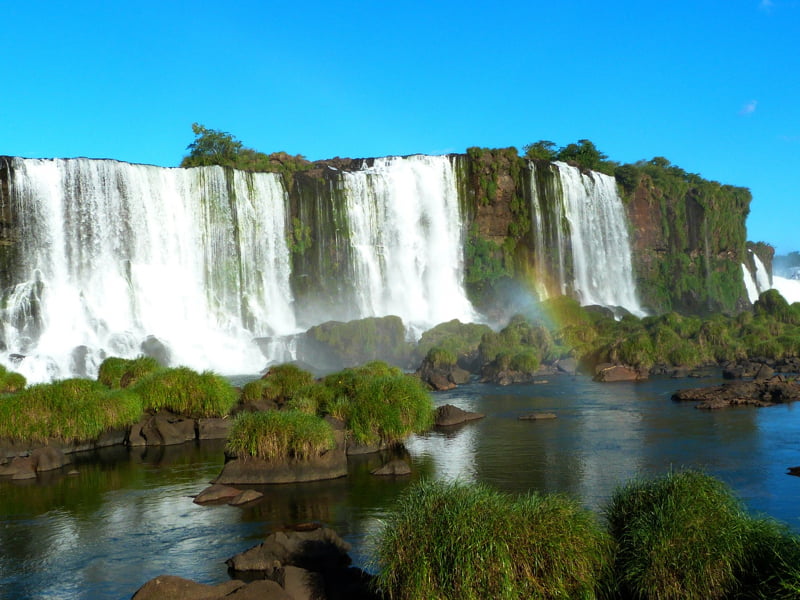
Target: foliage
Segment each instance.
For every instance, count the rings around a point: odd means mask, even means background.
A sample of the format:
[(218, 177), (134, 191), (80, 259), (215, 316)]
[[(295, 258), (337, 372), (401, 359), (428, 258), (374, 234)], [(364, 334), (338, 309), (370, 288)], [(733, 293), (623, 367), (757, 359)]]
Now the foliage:
[(18, 373), (12, 371), (8, 371), (4, 366), (0, 365), (0, 394), (6, 394), (18, 392), (24, 388), (27, 382), (25, 377)]
[(133, 384), (144, 376), (161, 369), (161, 366), (155, 358), (148, 356), (140, 356), (134, 359), (127, 359), (116, 357), (108, 357), (101, 364), (98, 371), (98, 381), (110, 388), (126, 388)]
[(740, 504), (725, 485), (710, 476), (694, 471), (673, 472), (661, 478), (649, 481), (633, 481), (615, 491), (606, 510), (609, 531), (616, 544), (614, 567), (615, 582), (624, 597), (688, 600), (709, 600), (726, 597), (737, 588), (738, 577), (745, 562), (749, 521)]
[(443, 349), (458, 357), (465, 356), (477, 352), (482, 336), (492, 330), (488, 325), (473, 323), (463, 323), (455, 319), (448, 322), (441, 323), (422, 334), (416, 348), (415, 354), (419, 360), (423, 357), (434, 347)]
[(67, 441), (82, 441), (91, 440), (111, 429), (129, 426), (137, 421), (142, 413), (142, 403), (137, 395), (125, 390), (110, 390), (98, 382), (85, 379), (68, 379), (52, 383), (32, 385), (14, 394), (0, 397), (0, 437), (32, 441), (45, 441), (51, 437)]
[(517, 498), (497, 492), (483, 485), (424, 481), (406, 490), (387, 519), (376, 547), (377, 587), (392, 600), (427, 598), (467, 600), (537, 598), (593, 598), (608, 548), (605, 538), (592, 514), (564, 496), (533, 494)]
[(559, 161), (575, 164), (583, 169), (598, 171), (612, 176), (619, 163), (609, 161), (607, 155), (599, 151), (593, 142), (586, 139), (558, 148), (554, 142), (547, 140), (542, 140), (523, 146), (525, 157), (532, 160)]
[(279, 411), (262, 411), (251, 413), (242, 413), (235, 418), (227, 443), (227, 452), (237, 456), (252, 456), (268, 461), (280, 461), (288, 459), (305, 460), (316, 457), (335, 447), (334, 433), (329, 423), (318, 416), (297, 410), (281, 410)]
[(543, 160), (551, 162), (557, 160), (558, 151), (554, 142), (547, 140), (541, 140), (524, 146), (523, 145), (523, 150), (525, 157), (531, 160)]
[(400, 370), (379, 361), (375, 361), (356, 368), (348, 369), (326, 376), (323, 380), (323, 385), (331, 390), (330, 399), (321, 409), (335, 417), (343, 420), (350, 435), (360, 444), (371, 445), (381, 443), (390, 444), (401, 440), (413, 433), (427, 430), (433, 425), (433, 405), (430, 395), (418, 378), (403, 374)]
[(186, 147), (189, 153), (181, 162), (181, 167), (192, 167), (216, 165), (250, 171), (272, 172), (281, 173), (289, 177), (295, 172), (310, 169), (312, 164), (300, 155), (292, 156), (284, 152), (277, 152), (268, 155), (246, 147), (242, 143), (229, 133), (208, 128), (195, 122), (191, 127), (196, 139)]
[(224, 378), (209, 371), (198, 373), (186, 367), (178, 367), (158, 370), (142, 378), (129, 388), (141, 397), (144, 410), (155, 412), (163, 409), (193, 418), (222, 417), (228, 415), (238, 399), (236, 390)]
[(484, 364), (498, 361), (500, 368), (509, 368), (513, 365), (530, 367), (534, 362), (538, 366), (543, 358), (549, 355), (554, 346), (553, 340), (549, 331), (541, 321), (531, 322), (521, 315), (515, 315), (506, 327), (498, 333), (490, 332), (483, 335), (479, 348), (481, 359)]
[(426, 355), (426, 362), (430, 364), (435, 368), (440, 368), (451, 367), (455, 365), (457, 361), (456, 355), (447, 349), (436, 346), (430, 349)]

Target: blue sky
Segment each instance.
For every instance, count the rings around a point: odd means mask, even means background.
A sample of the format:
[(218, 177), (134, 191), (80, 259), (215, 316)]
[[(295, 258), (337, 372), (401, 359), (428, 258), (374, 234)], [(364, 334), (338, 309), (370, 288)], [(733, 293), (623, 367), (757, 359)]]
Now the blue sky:
[(800, 134), (800, 0), (480, 2), (328, 2), (206, 1), (69, 2), (0, 0), (0, 46), (4, 86), (0, 96), (0, 154), (35, 157), (89, 156), (168, 166), (177, 166), (192, 138), (192, 122), (232, 133), (247, 146), (266, 152), (283, 150), (313, 159), (420, 153), (462, 152), (469, 146), (507, 147), (547, 139), (561, 146), (587, 137), (612, 159), (627, 163), (662, 155), (684, 169), (724, 183), (749, 187), (753, 194), (747, 237), (774, 244), (780, 253), (798, 249)]

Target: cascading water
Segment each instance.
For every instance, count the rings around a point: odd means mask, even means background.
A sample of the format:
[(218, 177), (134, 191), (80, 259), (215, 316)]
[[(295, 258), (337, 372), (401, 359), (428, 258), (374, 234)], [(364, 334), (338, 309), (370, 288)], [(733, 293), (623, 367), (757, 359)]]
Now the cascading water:
[(77, 375), (93, 376), (105, 355), (136, 357), (148, 336), (154, 336), (167, 347), (173, 363), (231, 373), (258, 372), (266, 361), (252, 337), (295, 331), (285, 227), (285, 193), (276, 174), (233, 173), (232, 185), (222, 168), (169, 169), (111, 161), (80, 159), (58, 160), (13, 159), (9, 199), (19, 220), (19, 282), (5, 294), (3, 317), (4, 362), (34, 382)]
[(758, 298), (760, 293), (755, 279), (745, 263), (742, 263), (743, 279), (748, 297), (751, 303), (755, 303)]
[(583, 173), (577, 168), (558, 161), (550, 164), (547, 171), (537, 172), (537, 165), (531, 161), (531, 192), (532, 230), (535, 253), (535, 261), (540, 297), (544, 298), (554, 293), (574, 293), (582, 305), (620, 306), (637, 315), (644, 314), (638, 299), (634, 282), (626, 215), (613, 177), (596, 172)]
[(463, 287), (463, 235), (455, 176), (448, 156), (421, 156), (376, 158), (372, 165), (355, 172), (343, 172), (341, 182), (346, 202), (353, 256), (353, 283), (360, 316), (397, 315), (413, 329), (418, 331), (455, 318), (468, 322), (475, 320), (475, 314)]
[(618, 194), (615, 178), (597, 172), (583, 173), (577, 168), (561, 162), (555, 162), (560, 173), (566, 217), (570, 226), (570, 241), (573, 265), (573, 287), (582, 305), (620, 306), (639, 316), (644, 314), (637, 297), (631, 260), (631, 252), (624, 207)]
[(758, 299), (761, 293), (774, 287), (770, 278), (770, 274), (765, 266), (758, 256), (752, 250), (748, 250), (753, 268), (752, 272), (745, 263), (742, 264), (743, 272), (743, 278), (748, 297), (751, 303), (755, 303)]

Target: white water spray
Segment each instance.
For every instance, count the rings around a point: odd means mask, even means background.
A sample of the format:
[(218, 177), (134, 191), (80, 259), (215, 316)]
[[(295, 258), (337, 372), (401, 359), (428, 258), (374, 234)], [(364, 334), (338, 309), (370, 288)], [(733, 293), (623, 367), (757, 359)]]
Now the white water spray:
[(413, 329), (420, 331), (447, 320), (458, 319), (467, 322), (475, 320), (475, 313), (464, 291), (463, 236), (456, 183), (450, 159), (445, 156), (420, 156), (377, 158), (371, 166), (358, 171), (342, 173), (342, 183), (345, 193), (353, 254), (354, 287), (360, 317), (397, 315)]
[(169, 169), (111, 161), (79, 159), (61, 160), (13, 159), (13, 183), (10, 196), (19, 219), (21, 273), (25, 279), (6, 295), (3, 335), (7, 348), (2, 361), (35, 382), (81, 374), (94, 376), (101, 360), (108, 355), (132, 357), (140, 353), (140, 343), (152, 334), (170, 350), (172, 363), (216, 370), (224, 374), (256, 372), (267, 362), (253, 341), (253, 336), (294, 332), (295, 328), (289, 284), (289, 263), (285, 229), (285, 194), (276, 175), (234, 173), (232, 199), (222, 168)]

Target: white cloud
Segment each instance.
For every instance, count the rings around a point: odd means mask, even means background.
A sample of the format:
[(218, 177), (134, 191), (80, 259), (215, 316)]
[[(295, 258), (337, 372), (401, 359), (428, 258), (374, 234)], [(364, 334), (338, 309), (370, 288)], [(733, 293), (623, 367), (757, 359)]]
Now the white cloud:
[(756, 110), (758, 104), (757, 100), (751, 100), (744, 105), (739, 112), (740, 115), (748, 115), (753, 114)]

